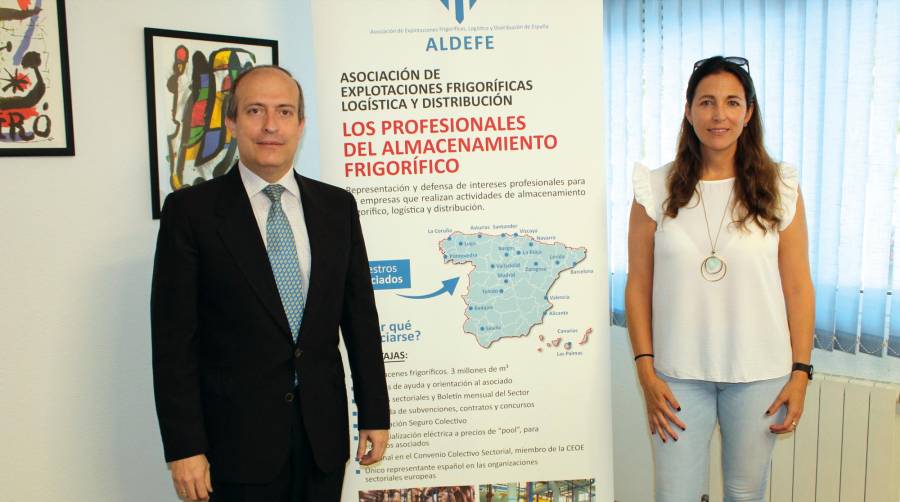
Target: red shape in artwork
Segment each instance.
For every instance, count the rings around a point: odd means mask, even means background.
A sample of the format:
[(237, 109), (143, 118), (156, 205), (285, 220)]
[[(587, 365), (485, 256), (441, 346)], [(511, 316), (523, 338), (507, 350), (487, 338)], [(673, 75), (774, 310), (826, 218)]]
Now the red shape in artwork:
[(17, 72), (16, 79), (17, 88), (21, 91), (26, 90), (31, 84), (31, 82), (27, 75), (21, 72)]
[(28, 9), (30, 5), (31, 1), (32, 0), (18, 0), (18, 5), (20, 9), (24, 11)]
[(5, 123), (10, 123), (9, 116), (15, 114), (20, 115), (22, 120), (23, 120), (40, 115), (34, 107), (30, 108), (17, 108), (0, 110), (0, 122)]
[(192, 111), (191, 126), (195, 127), (204, 126), (205, 121), (206, 100), (202, 100), (194, 104)]
[(187, 62), (188, 57), (188, 53), (187, 49), (183, 46), (179, 46), (176, 50), (175, 58), (176, 57), (176, 62), (183, 63)]
[(13, 94), (20, 92), (24, 92), (32, 83), (27, 75), (14, 69), (14, 74), (6, 70), (7, 77), (0, 77), (1, 84), (0, 85), (0, 90), (5, 91), (11, 90)]

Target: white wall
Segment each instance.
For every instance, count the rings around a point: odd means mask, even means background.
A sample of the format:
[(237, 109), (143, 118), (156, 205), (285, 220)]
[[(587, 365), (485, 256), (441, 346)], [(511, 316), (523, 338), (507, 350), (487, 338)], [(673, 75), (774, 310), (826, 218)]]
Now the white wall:
[(0, 499), (20, 501), (175, 501), (163, 460), (152, 397), (149, 340), (149, 287), (157, 223), (151, 217), (143, 36), (144, 26), (274, 39), (280, 40), (280, 62), (298, 76), (312, 106), (300, 164), (302, 172), (319, 173), (314, 83), (308, 0), (157, 0), (150, 2), (123, 0), (70, 0), (67, 5), (76, 156), (59, 158), (0, 158), (0, 226), (4, 235), (0, 250)]
[(614, 480), (615, 500), (622, 502), (640, 502), (653, 500), (653, 475), (652, 450), (643, 399), (633, 361), (633, 354), (627, 331), (623, 327), (611, 326), (610, 331), (610, 346), (612, 389), (612, 412), (614, 447)]

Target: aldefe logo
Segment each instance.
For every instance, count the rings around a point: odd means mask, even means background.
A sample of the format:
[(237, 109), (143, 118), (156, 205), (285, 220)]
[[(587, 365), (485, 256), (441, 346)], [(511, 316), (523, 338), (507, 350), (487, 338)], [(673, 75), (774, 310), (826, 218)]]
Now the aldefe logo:
[(462, 23), (465, 17), (466, 12), (471, 10), (475, 4), (477, 0), (440, 0), (444, 7), (453, 13), (455, 18), (458, 23)]

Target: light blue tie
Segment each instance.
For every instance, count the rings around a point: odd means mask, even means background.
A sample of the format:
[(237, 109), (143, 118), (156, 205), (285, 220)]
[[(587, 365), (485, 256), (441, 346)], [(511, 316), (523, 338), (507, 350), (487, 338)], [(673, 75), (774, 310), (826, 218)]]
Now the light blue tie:
[(303, 314), (305, 303), (303, 291), (303, 282), (293, 233), (286, 215), (281, 204), (281, 195), (285, 191), (285, 187), (276, 184), (267, 186), (262, 191), (272, 202), (268, 212), (266, 229), (267, 235), (267, 252), (284, 310), (288, 319), (294, 343), (296, 343)]

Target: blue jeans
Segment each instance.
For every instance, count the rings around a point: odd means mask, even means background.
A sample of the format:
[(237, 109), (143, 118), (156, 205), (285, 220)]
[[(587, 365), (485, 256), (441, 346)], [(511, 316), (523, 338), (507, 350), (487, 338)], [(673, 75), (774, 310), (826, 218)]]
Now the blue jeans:
[(681, 406), (678, 416), (687, 427), (684, 432), (672, 423), (671, 428), (678, 434), (679, 440), (663, 443), (657, 434), (652, 439), (655, 461), (655, 490), (657, 502), (687, 502), (700, 501), (702, 494), (708, 493), (711, 437), (718, 419), (722, 437), (722, 460), (725, 501), (763, 501), (776, 434), (769, 431), (769, 425), (783, 421), (786, 411), (784, 406), (771, 416), (766, 416), (765, 412), (779, 394), (789, 377), (745, 383), (720, 383), (698, 380), (677, 379), (658, 374), (669, 386)]

